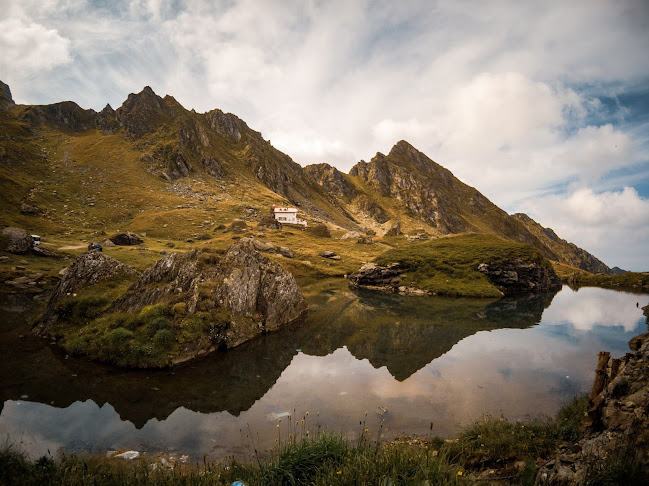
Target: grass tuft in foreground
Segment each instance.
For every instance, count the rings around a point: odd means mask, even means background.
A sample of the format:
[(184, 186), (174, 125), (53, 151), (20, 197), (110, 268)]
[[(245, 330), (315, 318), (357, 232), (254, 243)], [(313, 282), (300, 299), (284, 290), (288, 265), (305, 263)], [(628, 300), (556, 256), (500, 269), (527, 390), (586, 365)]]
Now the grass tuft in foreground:
[[(312, 485), (349, 484), (396, 485), (403, 484), (426, 485), (485, 484), (478, 481), (501, 478), (499, 484), (532, 484), (535, 472), (535, 461), (539, 458), (548, 458), (560, 447), (566, 446), (579, 437), (581, 420), (585, 409), (586, 398), (578, 398), (560, 410), (555, 419), (541, 419), (523, 422), (514, 422), (487, 416), (465, 427), (454, 440), (446, 441), (439, 439), (385, 442), (372, 441), (366, 433), (352, 446), (342, 435), (320, 432), (313, 437), (298, 431), (298, 421), (289, 440), (281, 442), (266, 456), (255, 453), (256, 462), (232, 461), (228, 463), (179, 464), (173, 469), (153, 465), (153, 458), (132, 462), (98, 456), (63, 455), (56, 459), (42, 458), (32, 463), (24, 454), (8, 445), (0, 453), (0, 484), (38, 485), (43, 484), (92, 485), (230, 485), (239, 479), (247, 485)], [(591, 471), (591, 478), (598, 484), (621, 484), (613, 481), (644, 477), (630, 465), (624, 468), (603, 464), (601, 468)], [(515, 462), (526, 464), (524, 468), (514, 466)]]

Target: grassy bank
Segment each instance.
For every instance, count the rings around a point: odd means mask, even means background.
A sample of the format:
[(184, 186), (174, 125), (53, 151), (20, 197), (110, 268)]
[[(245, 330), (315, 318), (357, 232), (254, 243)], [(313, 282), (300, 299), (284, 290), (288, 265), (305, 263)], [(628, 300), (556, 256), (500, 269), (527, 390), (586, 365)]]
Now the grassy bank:
[(428, 242), (404, 246), (387, 251), (374, 260), (378, 265), (386, 265), (397, 262), (408, 271), (407, 276), (403, 281), (403, 285), (411, 285), (441, 295), (477, 297), (501, 297), (501, 291), (491, 283), (484, 274), (478, 271), (478, 267), (482, 262), (495, 267), (521, 261), (542, 265), (550, 265), (542, 256), (538, 250), (528, 245), (508, 241), (489, 235), (467, 234), (432, 240)]
[(22, 453), (9, 446), (0, 452), (0, 484), (133, 485), (229, 485), (240, 479), (247, 485), (294, 485), (365, 484), (386, 485), (409, 484), (432, 485), (475, 484), (497, 479), (503, 484), (532, 484), (536, 466), (552, 457), (557, 448), (569, 446), (580, 434), (580, 426), (586, 404), (585, 397), (580, 397), (562, 408), (555, 418), (514, 422), (488, 416), (464, 427), (454, 440), (435, 438), (381, 442), (379, 434), (367, 430), (356, 443), (350, 444), (340, 435), (322, 433), (310, 438), (304, 434), (296, 421), (296, 433), (284, 439), (271, 451), (254, 455), (255, 459), (249, 462), (233, 461), (226, 463), (178, 464), (172, 469), (151, 457), (132, 462), (102, 456), (62, 455), (57, 458), (42, 458), (32, 462)]
[(649, 273), (645, 272), (641, 273), (633, 272), (626, 273), (617, 275), (610, 275), (575, 273), (563, 278), (564, 282), (574, 288), (585, 287), (598, 287), (631, 292), (636, 293), (649, 293)]

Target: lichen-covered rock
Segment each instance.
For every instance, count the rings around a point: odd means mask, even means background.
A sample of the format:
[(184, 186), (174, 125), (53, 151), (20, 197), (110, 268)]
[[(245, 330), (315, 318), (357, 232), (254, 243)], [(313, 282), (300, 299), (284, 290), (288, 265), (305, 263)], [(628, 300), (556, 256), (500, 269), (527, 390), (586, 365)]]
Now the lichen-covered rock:
[(498, 265), (490, 265), (486, 263), (482, 263), (478, 266), (478, 270), (487, 276), (492, 283), (500, 288), (504, 293), (508, 294), (532, 291), (551, 291), (561, 289), (562, 284), (560, 279), (549, 264), (540, 264), (536, 262), (518, 260), (506, 264)]
[(76, 261), (69, 266), (50, 297), (44, 316), (36, 325), (33, 330), (36, 334), (45, 335), (58, 317), (55, 307), (61, 299), (82, 289), (101, 282), (121, 277), (134, 277), (138, 272), (133, 268), (118, 261), (98, 251), (92, 251), (79, 256)]
[(227, 334), (219, 344), (222, 347), (233, 347), (267, 331), (272, 331), (301, 317), (306, 311), (307, 305), (292, 275), (257, 251), (255, 246), (256, 240), (243, 239), (228, 248), (223, 256), (219, 257), (194, 251), (183, 254), (173, 253), (166, 255), (144, 273), (112, 307), (112, 311), (135, 312), (146, 306), (162, 302), (184, 303), (187, 314), (191, 314), (200, 309), (214, 309), (219, 307), (236, 316), (253, 317), (257, 324), (243, 328), (230, 327)]
[(216, 271), (211, 277), (216, 283), (214, 294), (222, 306), (237, 314), (258, 314), (263, 316), (263, 331), (275, 330), (283, 325), (296, 320), (306, 312), (307, 305), (292, 275), (256, 251), (251, 243), (241, 243), (231, 247), (218, 263)]

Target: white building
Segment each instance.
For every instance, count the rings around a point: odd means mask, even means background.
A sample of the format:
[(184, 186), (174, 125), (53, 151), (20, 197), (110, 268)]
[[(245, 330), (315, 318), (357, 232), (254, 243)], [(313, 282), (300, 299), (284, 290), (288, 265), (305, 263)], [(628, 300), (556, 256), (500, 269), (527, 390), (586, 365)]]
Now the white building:
[(274, 205), (271, 208), (271, 213), (275, 219), (279, 221), (283, 224), (294, 224), (298, 225), (307, 226), (307, 222), (304, 220), (298, 218), (297, 215), (298, 210), (296, 208), (284, 207), (278, 207)]

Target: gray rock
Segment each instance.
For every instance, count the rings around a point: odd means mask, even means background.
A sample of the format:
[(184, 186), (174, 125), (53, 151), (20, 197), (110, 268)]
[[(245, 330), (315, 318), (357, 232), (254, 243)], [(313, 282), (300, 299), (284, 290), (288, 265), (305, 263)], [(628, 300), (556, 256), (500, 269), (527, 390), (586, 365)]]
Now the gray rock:
[[(614, 467), (620, 467), (619, 462), (627, 458), (636, 461), (636, 465), (646, 475), (649, 471), (649, 415), (647, 407), (649, 397), (649, 332), (631, 339), (629, 345), (633, 353), (628, 353), (622, 358), (610, 360), (606, 369), (605, 389), (596, 397), (590, 396), (588, 418), (596, 419), (585, 431), (582, 437), (569, 449), (560, 451), (556, 456), (541, 467), (536, 476), (536, 484), (586, 484), (586, 478), (592, 481), (594, 472), (600, 469), (608, 462)], [(601, 408), (594, 406), (599, 401)], [(622, 457), (626, 454), (633, 454), (629, 457)], [(595, 372), (595, 383), (598, 378)], [(593, 412), (598, 415), (592, 417)]]
[(357, 239), (362, 235), (357, 231), (349, 231), (342, 236), (341, 239)]
[(205, 309), (222, 307), (234, 315), (249, 317), (253, 320), (234, 320), (219, 330), (218, 343), (206, 343), (207, 349), (193, 349), (192, 354), (179, 357), (178, 361), (190, 359), (198, 353), (208, 352), (215, 347), (234, 347), (267, 331), (272, 331), (303, 316), (306, 311), (307, 305), (292, 275), (257, 251), (253, 240), (245, 238), (227, 248), (225, 254), (219, 258), (206, 252), (192, 251), (184, 254), (172, 253), (167, 255), (142, 274), (125, 295), (113, 304), (111, 311), (136, 312), (146, 306), (171, 300), (185, 303), (188, 314), (194, 313), (198, 308)]
[(365, 236), (360, 236), (357, 240), (357, 244), (365, 244), (369, 245), (374, 243), (373, 237), (368, 235), (363, 235)]
[(293, 252), (290, 248), (282, 246), (283, 247), (279, 247), (278, 252), (281, 255), (287, 258), (292, 258), (294, 257), (294, 253)]
[(497, 266), (484, 263), (480, 263), (477, 270), (486, 275), (490, 282), (499, 287), (505, 294), (509, 294), (532, 291), (549, 291), (561, 289), (562, 284), (560, 279), (549, 264), (529, 262), (520, 260)]
[(11, 253), (18, 254), (25, 254), (31, 251), (34, 245), (33, 239), (30, 233), (21, 228), (9, 227), (2, 228), (2, 234), (6, 237), (0, 240), (2, 242), (6, 241), (4, 250)]
[[(374, 263), (367, 263), (360, 268), (359, 272), (348, 276), (349, 285), (353, 287), (360, 287), (376, 289), (394, 292), (399, 291), (400, 283), (403, 278), (404, 269), (397, 263), (393, 263), (387, 266), (381, 266)], [(411, 292), (406, 292), (404, 287), (402, 293), (413, 293)]]
[(115, 245), (122, 246), (126, 246), (135, 245), (143, 243), (143, 240), (132, 233), (128, 232), (129, 233), (124, 233), (116, 235), (110, 238), (110, 242), (111, 240)]

